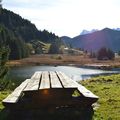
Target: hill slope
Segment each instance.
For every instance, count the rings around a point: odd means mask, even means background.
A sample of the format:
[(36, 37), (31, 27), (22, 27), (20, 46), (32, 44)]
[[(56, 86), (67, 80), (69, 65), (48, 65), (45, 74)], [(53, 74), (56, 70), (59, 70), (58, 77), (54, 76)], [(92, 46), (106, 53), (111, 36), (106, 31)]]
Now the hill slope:
[(70, 45), (72, 41), (72, 38), (66, 36), (62, 36), (61, 39), (65, 45), (66, 44), (67, 46), (71, 46)]
[(16, 14), (11, 11), (4, 9), (2, 9), (2, 11), (0, 15), (0, 24), (4, 25), (5, 27), (13, 32), (14, 32), (14, 34), (18, 37), (22, 38), (22, 39), (26, 41), (24, 42), (28, 42), (34, 39), (38, 39), (44, 42), (55, 42), (53, 41), (59, 37), (55, 35), (56, 34), (50, 33), (46, 30), (42, 31), (39, 31), (34, 24), (33, 24), (28, 20), (24, 19), (20, 16)]
[[(118, 52), (120, 49), (120, 31), (107, 28), (104, 29), (99, 31), (97, 31), (95, 32), (90, 34), (80, 35), (75, 37), (68, 41), (72, 41), (70, 43), (73, 47), (77, 48), (81, 48), (89, 51), (96, 51), (100, 49), (102, 47), (106, 47), (111, 49), (115, 52)], [(65, 42), (68, 39), (64, 39)]]

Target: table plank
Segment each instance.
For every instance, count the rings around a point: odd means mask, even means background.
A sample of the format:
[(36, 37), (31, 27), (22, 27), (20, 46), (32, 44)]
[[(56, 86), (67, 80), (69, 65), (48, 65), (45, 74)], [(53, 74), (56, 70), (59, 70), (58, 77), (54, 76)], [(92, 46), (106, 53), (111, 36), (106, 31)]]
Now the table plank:
[(77, 88), (78, 90), (83, 96), (88, 97), (94, 98), (98, 98), (99, 97), (95, 95), (90, 91), (80, 84), (79, 84), (75, 81), (74, 81), (63, 73), (61, 72), (56, 72), (58, 75), (62, 83), (65, 88)]
[(100, 98), (94, 94), (83, 86), (79, 84), (78, 85), (78, 89), (83, 96), (87, 97), (96, 98)]
[(24, 90), (24, 91), (28, 91), (37, 90), (39, 89), (40, 78), (41, 76), (41, 72), (35, 72), (33, 76), (31, 78), (29, 82)]
[(25, 81), (21, 83), (21, 85), (16, 88), (10, 95), (7, 95), (9, 96), (5, 98), (2, 102), (5, 103), (16, 103), (19, 99), (21, 95), (23, 90), (26, 86), (30, 80), (31, 79), (26, 79)]
[(50, 71), (50, 76), (51, 88), (62, 88), (62, 84), (61, 84), (57, 75), (56, 72)]
[(39, 79), (40, 77), (39, 73), (40, 74), (43, 72), (39, 71), (38, 71), (36, 72), (32, 75), (31, 79)]
[(49, 75), (48, 71), (46, 71), (42, 72), (42, 74), (41, 83), (39, 89), (46, 89), (50, 88), (50, 84)]
[(77, 86), (75, 82), (63, 73), (62, 72), (58, 72), (56, 71), (57, 74), (60, 80), (61, 81), (64, 88), (77, 88)]

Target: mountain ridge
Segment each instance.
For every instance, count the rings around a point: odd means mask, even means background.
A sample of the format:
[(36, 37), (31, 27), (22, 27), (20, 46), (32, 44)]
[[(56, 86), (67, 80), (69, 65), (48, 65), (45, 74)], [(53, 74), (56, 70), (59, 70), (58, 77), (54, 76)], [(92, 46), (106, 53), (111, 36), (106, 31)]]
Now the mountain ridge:
[[(104, 47), (109, 48), (115, 52), (116, 52), (120, 51), (120, 46), (119, 48), (120, 42), (120, 31), (111, 29), (109, 28), (104, 28), (104, 29), (91, 33), (83, 35), (79, 35), (74, 37), (70, 39), (69, 38), (69, 43), (73, 46), (71, 47), (77, 48), (81, 48), (88, 51), (92, 51), (96, 52), (97, 51), (102, 47)], [(62, 39), (64, 42), (64, 44), (67, 40), (62, 37)]]
[(35, 25), (28, 20), (23, 18), (19, 15), (15, 13), (12, 11), (6, 9), (2, 9), (1, 11), (0, 18), (1, 18), (0, 20), (0, 24), (4, 25), (5, 27), (13, 32), (14, 32), (15, 35), (20, 37), (26, 42), (28, 42), (34, 39), (39, 39), (44, 42), (52, 42), (52, 40), (55, 41), (53, 40), (60, 37), (57, 36), (53, 33), (51, 33), (46, 30), (41, 31), (37, 29)]
[(95, 29), (93, 29), (89, 31), (88, 30), (84, 30), (79, 34), (82, 35), (93, 33), (99, 30)]

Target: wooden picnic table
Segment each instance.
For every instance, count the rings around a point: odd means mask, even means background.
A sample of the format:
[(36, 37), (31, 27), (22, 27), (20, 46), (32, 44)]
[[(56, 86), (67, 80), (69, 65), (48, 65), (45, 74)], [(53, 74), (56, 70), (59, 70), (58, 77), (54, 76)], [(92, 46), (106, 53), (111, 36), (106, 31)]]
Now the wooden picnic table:
[[(80, 84), (70, 78), (62, 72), (54, 71), (36, 71), (30, 79), (27, 79), (23, 82), (7, 97), (2, 101), (4, 106), (7, 107), (20, 106), (25, 107), (25, 106), (29, 108), (30, 107), (40, 108), (52, 106), (52, 107), (63, 106), (89, 106), (91, 105), (98, 100), (98, 96), (95, 95), (90, 91)], [(78, 96), (74, 96), (73, 94), (74, 92), (78, 92)]]

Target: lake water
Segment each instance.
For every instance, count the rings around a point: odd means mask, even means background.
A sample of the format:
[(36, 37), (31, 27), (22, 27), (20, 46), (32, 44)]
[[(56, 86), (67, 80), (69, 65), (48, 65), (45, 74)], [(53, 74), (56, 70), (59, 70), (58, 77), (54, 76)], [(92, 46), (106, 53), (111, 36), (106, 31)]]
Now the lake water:
[(24, 67), (15, 67), (11, 68), (10, 73), (9, 71), (10, 78), (15, 79), (25, 80), (25, 79), (29, 78), (33, 75), (35, 71), (61, 71), (63, 72), (71, 78), (75, 80), (76, 81), (77, 81), (89, 78), (92, 76), (97, 76), (103, 74), (103, 75), (116, 73), (120, 73), (120, 70), (117, 70), (115, 69), (111, 71), (100, 70), (98, 69), (83, 68), (71, 66), (26, 66)]

